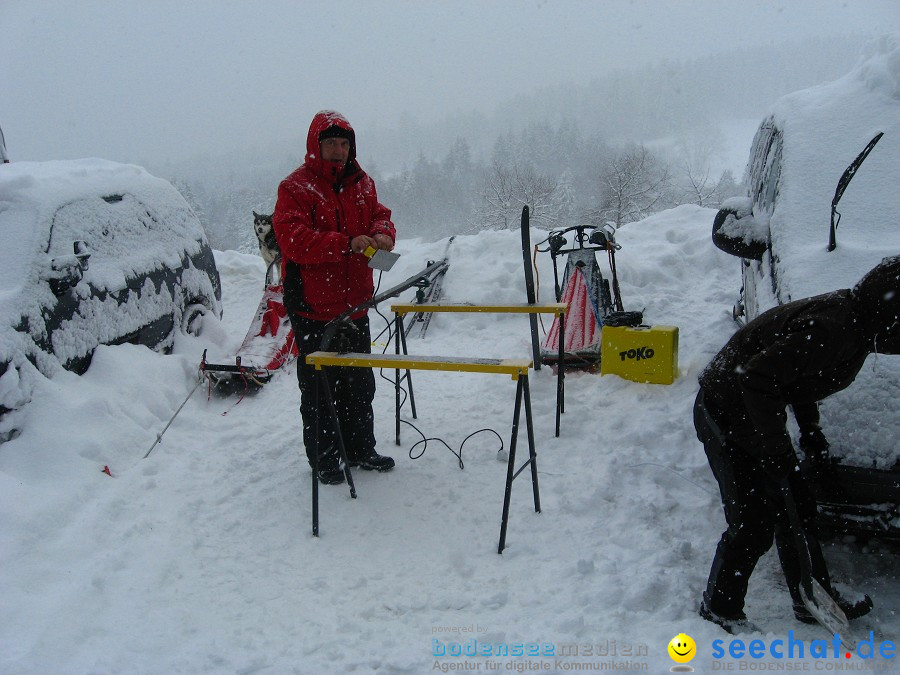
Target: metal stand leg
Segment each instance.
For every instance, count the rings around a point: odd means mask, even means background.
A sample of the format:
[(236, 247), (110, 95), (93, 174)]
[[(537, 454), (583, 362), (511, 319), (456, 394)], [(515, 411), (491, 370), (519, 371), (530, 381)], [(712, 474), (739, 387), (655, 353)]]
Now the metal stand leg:
[(332, 416), (339, 453), (344, 467), (344, 473), (350, 490), (350, 494), (353, 499), (357, 497), (350, 469), (348, 457), (340, 428), (339, 417), (331, 393), (325, 369), (320, 370), (321, 379), (326, 397), (326, 401)]
[[(401, 407), (400, 370), (395, 370), (395, 443), (398, 447), (401, 443), (400, 436), (400, 411)], [(395, 353), (399, 355), (402, 347), (402, 354), (407, 355), (407, 349), (405, 331), (400, 315), (395, 312)], [(413, 419), (417, 419), (413, 388), (411, 376), (411, 371), (407, 369), (405, 372), (405, 376), (408, 386), (411, 409)]]
[[(417, 419), (417, 415), (414, 397), (411, 375), (411, 371), (407, 369), (405, 372), (409, 390), (409, 399), (411, 407), (411, 412), (413, 419)], [(402, 352), (405, 355), (409, 354), (408, 353), (406, 341), (405, 328), (403, 327), (401, 322), (399, 326), (398, 334), (401, 340)]]
[(505, 546), (507, 527), (512, 485), (514, 478), (514, 472), (516, 448), (523, 390), (523, 379), (521, 375), (517, 381), (517, 387), (513, 418), (508, 461), (507, 474), (501, 523), (500, 538), (498, 548), (498, 554), (502, 554)]
[[(312, 477), (312, 533), (314, 537), (318, 537), (319, 528), (318, 507), (318, 490), (319, 486), (318, 479), (318, 467), (319, 451), (321, 440), (321, 424), (319, 416), (316, 417), (316, 451), (313, 456)], [(316, 410), (319, 410), (320, 398), (319, 386), (316, 386), (315, 397)]]
[(527, 438), (528, 438), (531, 473), (532, 477), (533, 493), (535, 512), (541, 512), (538, 477), (536, 463), (536, 451), (534, 437), (530, 393), (530, 388), (527, 374), (521, 376), (523, 386), (526, 421)]
[(529, 313), (529, 317), (532, 339), (532, 347), (534, 363), (534, 370), (537, 371), (541, 369), (541, 365), (540, 342), (538, 336), (538, 322), (537, 315), (533, 313)]
[[(536, 512), (541, 512), (538, 477), (536, 463), (536, 455), (530, 399), (530, 391), (527, 374), (520, 376), (517, 382), (517, 388), (510, 444), (504, 500), (498, 549), (498, 554), (502, 554), (505, 546), (512, 487), (513, 482), (526, 467), (530, 465), (533, 488), (534, 507)], [(525, 402), (526, 426), (529, 448), (529, 458), (519, 469), (515, 471), (515, 458), (520, 416), (523, 398)]]
[(557, 392), (556, 415), (556, 426), (555, 433), (556, 437), (560, 437), (561, 418), (561, 414), (564, 413), (564, 391), (565, 369), (564, 351), (565, 339), (565, 313), (560, 313), (559, 317), (560, 321), (558, 364), (557, 375)]
[[(400, 371), (396, 368), (394, 381), (395, 387), (395, 444), (400, 446), (400, 408), (401, 404), (400, 383)], [(395, 353), (400, 355), (400, 334), (403, 329), (399, 314), (395, 313), (395, 334), (394, 338), (395, 344)]]
[[(351, 498), (357, 498), (355, 487), (349, 465), (348, 458), (342, 436), (337, 410), (332, 397), (326, 372), (323, 367), (319, 372), (322, 389), (325, 393), (326, 401), (332, 416), (339, 453), (344, 466), (344, 474), (349, 487)], [(312, 523), (313, 536), (318, 536), (319, 526), (318, 490), (319, 486), (318, 477), (318, 469), (321, 446), (321, 422), (317, 418), (316, 427), (316, 451), (313, 462), (312, 507)], [(316, 409), (318, 410), (320, 399), (319, 387), (316, 387)]]

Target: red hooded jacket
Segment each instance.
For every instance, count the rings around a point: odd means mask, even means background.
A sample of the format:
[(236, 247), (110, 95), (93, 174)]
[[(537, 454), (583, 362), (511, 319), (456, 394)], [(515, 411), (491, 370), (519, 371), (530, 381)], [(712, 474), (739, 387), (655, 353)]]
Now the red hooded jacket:
[[(279, 184), (273, 227), (283, 258), (284, 302), (288, 311), (316, 320), (329, 321), (348, 309), (370, 299), (374, 290), (372, 271), (365, 256), (350, 253), (350, 239), (360, 235), (384, 234), (395, 240), (396, 234), (389, 209), (379, 203), (374, 183), (356, 161), (355, 131), (343, 116), (333, 111), (320, 111), (313, 119), (308, 132), (305, 163)], [(350, 138), (349, 158), (343, 170), (336, 164), (323, 161), (320, 156), (319, 135), (333, 125), (348, 131)], [(364, 310), (351, 318), (364, 316)]]

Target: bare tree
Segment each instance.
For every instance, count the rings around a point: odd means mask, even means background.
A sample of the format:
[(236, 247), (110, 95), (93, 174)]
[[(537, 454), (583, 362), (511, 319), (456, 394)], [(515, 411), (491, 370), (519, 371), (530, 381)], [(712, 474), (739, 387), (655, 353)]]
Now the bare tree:
[(704, 166), (692, 165), (688, 160), (684, 160), (681, 165), (681, 178), (683, 179), (681, 193), (676, 198), (676, 203), (691, 203), (701, 206), (715, 205), (719, 203), (717, 183), (710, 180), (710, 168), (708, 164)]
[(714, 156), (718, 155), (723, 144), (722, 133), (718, 128), (708, 127), (685, 138), (678, 143), (676, 164), (678, 168), (677, 185), (673, 198), (674, 204), (691, 203), (701, 206), (717, 206), (723, 198), (720, 193), (719, 183), (711, 178), (711, 167)]
[(614, 158), (600, 178), (601, 190), (601, 204), (598, 215), (604, 222), (611, 221), (618, 227), (625, 223), (632, 222), (644, 218), (662, 207), (670, 181), (667, 166), (660, 165), (656, 158), (643, 146), (632, 145)]
[(536, 172), (531, 166), (507, 168), (496, 160), (486, 178), (486, 184), (480, 194), (483, 204), (478, 210), (476, 217), (481, 229), (512, 229), (518, 225), (523, 206), (529, 206), (531, 222), (549, 228), (556, 220), (554, 196), (558, 185), (553, 180)]

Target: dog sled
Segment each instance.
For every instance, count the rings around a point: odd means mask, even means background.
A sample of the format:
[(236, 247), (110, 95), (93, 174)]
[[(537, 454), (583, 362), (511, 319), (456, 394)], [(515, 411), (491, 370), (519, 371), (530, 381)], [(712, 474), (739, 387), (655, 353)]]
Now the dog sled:
[(254, 317), (243, 341), (236, 353), (232, 363), (211, 363), (207, 361), (205, 351), (199, 368), (209, 379), (214, 390), (224, 395), (236, 393), (253, 393), (268, 383), (276, 372), (293, 361), (299, 355), (291, 323), (283, 303), (283, 286), (280, 279), (280, 257), (268, 266), (263, 294)]
[[(615, 262), (615, 252), (621, 247), (615, 242), (614, 231), (608, 226), (578, 225), (550, 232), (547, 238), (535, 246), (535, 251), (550, 252), (553, 261), (554, 281), (556, 300), (567, 304), (563, 357), (566, 369), (594, 369), (599, 364), (601, 352), (601, 329), (603, 325), (639, 325), (643, 316), (638, 312), (625, 312), (621, 301)], [(559, 318), (555, 318), (541, 345), (540, 355), (542, 363), (552, 366), (558, 365), (560, 332)], [(608, 256), (612, 284), (602, 275), (595, 253), (604, 250)], [(563, 279), (559, 280), (557, 258), (566, 254), (566, 264)], [(571, 245), (566, 236), (572, 236)], [(544, 243), (548, 247), (540, 248)]]

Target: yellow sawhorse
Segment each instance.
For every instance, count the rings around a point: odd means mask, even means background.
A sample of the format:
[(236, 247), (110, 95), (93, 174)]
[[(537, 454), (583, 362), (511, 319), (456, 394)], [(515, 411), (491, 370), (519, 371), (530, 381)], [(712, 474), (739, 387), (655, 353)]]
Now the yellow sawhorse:
[[(343, 353), (316, 351), (306, 357), (307, 364), (314, 366), (319, 373), (326, 399), (334, 424), (339, 451), (344, 465), (344, 471), (352, 499), (357, 497), (326, 371), (328, 367), (392, 368), (398, 370), (427, 370), (507, 374), (517, 382), (517, 386), (512, 425), (498, 553), (502, 553), (505, 547), (512, 483), (526, 467), (530, 466), (535, 512), (541, 512), (528, 373), (533, 361), (526, 359), (491, 359), (393, 354)], [(517, 470), (515, 466), (516, 449), (521, 409), (524, 401), (529, 457)], [(318, 457), (315, 457), (312, 475), (312, 534), (318, 536), (319, 525), (318, 510)], [(319, 430), (317, 426), (317, 448)]]
[[(556, 437), (560, 436), (560, 417), (564, 410), (564, 383), (565, 375), (564, 356), (565, 334), (565, 316), (568, 307), (567, 303), (558, 302), (546, 303), (518, 303), (489, 305), (466, 303), (436, 302), (424, 303), (396, 303), (391, 305), (391, 310), (395, 315), (395, 354), (407, 354), (405, 330), (401, 318), (407, 314), (424, 313), (495, 313), (536, 315), (537, 314), (552, 314), (559, 317), (560, 327), (557, 378), (556, 423), (555, 432)], [(408, 383), (412, 417), (416, 418), (415, 404), (410, 374), (407, 369), (406, 378)], [(399, 370), (395, 374), (398, 387), (398, 408), (396, 416), (396, 444), (400, 445), (399, 398)], [(539, 354), (539, 345), (533, 344), (533, 354)], [(531, 339), (536, 339), (534, 332)]]

